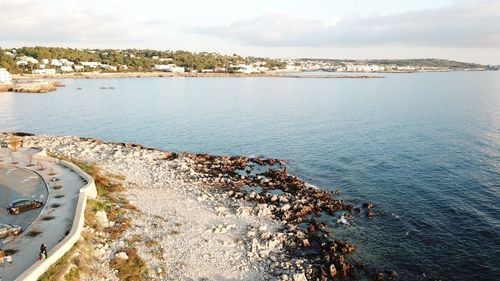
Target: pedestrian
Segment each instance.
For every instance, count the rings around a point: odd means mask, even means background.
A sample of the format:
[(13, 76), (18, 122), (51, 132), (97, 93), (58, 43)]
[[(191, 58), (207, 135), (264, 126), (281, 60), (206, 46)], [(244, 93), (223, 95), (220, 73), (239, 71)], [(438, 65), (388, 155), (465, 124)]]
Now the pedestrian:
[(38, 261), (43, 260), (47, 258), (47, 249), (45, 244), (41, 244), (40, 249), (40, 251)]
[[(5, 254), (3, 250), (0, 248), (0, 266), (2, 266), (3, 268)], [(1, 278), (0, 280), (1, 281)]]
[(40, 248), (40, 252), (43, 252), (46, 258), (47, 256), (48, 258), (47, 250), (47, 246), (45, 244), (41, 244)]
[(36, 260), (40, 261), (45, 259), (46, 257), (44, 252), (40, 251), (39, 256), (40, 257)]

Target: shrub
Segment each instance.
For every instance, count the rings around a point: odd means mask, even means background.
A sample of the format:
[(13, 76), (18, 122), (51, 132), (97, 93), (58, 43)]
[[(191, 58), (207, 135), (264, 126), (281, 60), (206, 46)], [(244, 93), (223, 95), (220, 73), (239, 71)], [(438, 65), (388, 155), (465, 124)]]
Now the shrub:
[(120, 280), (131, 281), (140, 281), (148, 279), (148, 270), (146, 265), (144, 261), (140, 257), (137, 253), (137, 248), (129, 248), (121, 250), (126, 253), (129, 259), (123, 259), (115, 258), (110, 262), (110, 266), (114, 269), (118, 271), (117, 275)]

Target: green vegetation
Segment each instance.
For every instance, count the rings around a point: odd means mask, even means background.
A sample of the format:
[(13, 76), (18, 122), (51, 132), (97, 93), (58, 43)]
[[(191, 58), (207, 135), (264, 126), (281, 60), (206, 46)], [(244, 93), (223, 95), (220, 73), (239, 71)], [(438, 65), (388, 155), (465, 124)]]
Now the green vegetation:
[(343, 65), (347, 63), (356, 64), (371, 64), (380, 65), (384, 66), (393, 65), (397, 67), (435, 67), (453, 69), (463, 69), (484, 68), (485, 66), (480, 64), (463, 62), (453, 61), (442, 59), (434, 59), (430, 58), (424, 59), (381, 59), (363, 60), (347, 59), (343, 60), (337, 59), (319, 59), (305, 58), (299, 60), (304, 62), (311, 61), (327, 62), (328, 63), (338, 65)]
[(479, 68), (483, 68), (484, 66), (479, 64), (454, 61), (447, 60), (441, 59), (398, 59), (396, 60), (383, 59), (379, 60), (369, 60), (366, 62), (370, 64), (391, 65), (402, 66), (406, 66), (437, 67), (441, 67), (451, 69), (464, 69)]
[(128, 248), (121, 250), (126, 253), (129, 259), (114, 258), (110, 264), (112, 268), (118, 271), (117, 275), (120, 280), (131, 281), (139, 281), (148, 279), (148, 271), (147, 267), (145, 263), (139, 256), (136, 248)]
[[(95, 230), (90, 232), (86, 231), (82, 232), (82, 238), (60, 259), (53, 265), (41, 276), (39, 280), (44, 281), (52, 281), (59, 280), (74, 281), (84, 279), (88, 279), (92, 280), (98, 273), (93, 271), (93, 264), (96, 262), (93, 256), (94, 250), (94, 244), (96, 240), (95, 231), (104, 231), (108, 236), (112, 240), (123, 237), (124, 232), (133, 225), (130, 218), (126, 216), (126, 211), (137, 211), (137, 209), (128, 202), (121, 193), (125, 189), (116, 179), (126, 179), (121, 175), (105, 175), (97, 165), (49, 153), (49, 156), (72, 162), (77, 165), (94, 179), (98, 193), (98, 197), (94, 200), (87, 200), (87, 206), (85, 212), (85, 225)], [(113, 259), (110, 263), (111, 267), (118, 270), (118, 277), (122, 280), (146, 280), (148, 273), (147, 266), (137, 253), (137, 250), (131, 245), (129, 248), (122, 250), (126, 252), (129, 258), (128, 260), (121, 260)], [(95, 212), (102, 211), (106, 211), (108, 219), (114, 222), (113, 226), (107, 227), (103, 227), (99, 222)]]
[[(67, 59), (76, 63), (87, 61), (99, 62), (105, 64), (117, 67), (121, 72), (125, 70), (119, 68), (124, 65), (128, 67), (127, 71), (150, 72), (155, 64), (167, 64), (171, 63), (189, 70), (197, 70), (221, 68), (225, 68), (230, 71), (230, 64), (264, 62), (268, 68), (284, 68), (286, 64), (276, 59), (253, 57), (243, 57), (235, 54), (231, 55), (226, 55), (205, 52), (197, 53), (185, 51), (162, 51), (145, 49), (127, 49), (123, 50), (109, 49), (95, 49), (97, 50), (53, 47), (24, 47), (15, 49), (17, 57), (25, 56), (29, 56), (39, 60), (46, 59)], [(33, 69), (39, 67), (39, 65), (29, 65), (22, 69), (17, 66), (15, 60), (8, 56), (5, 52), (10, 50), (0, 48), (0, 66), (5, 68), (12, 73), (18, 73), (29, 72)], [(163, 62), (159, 59), (170, 59)]]

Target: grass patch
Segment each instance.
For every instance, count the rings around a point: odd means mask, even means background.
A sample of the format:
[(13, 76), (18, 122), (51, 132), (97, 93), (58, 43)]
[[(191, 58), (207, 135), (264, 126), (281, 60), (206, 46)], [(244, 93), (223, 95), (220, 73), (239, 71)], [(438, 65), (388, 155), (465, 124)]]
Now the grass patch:
[(125, 204), (122, 207), (129, 210), (134, 211), (139, 211), (139, 209), (135, 206), (129, 203)]
[(27, 236), (31, 237), (35, 237), (41, 234), (42, 232), (34, 230), (30, 231), (27, 233)]
[(73, 267), (64, 277), (65, 280), (68, 281), (78, 281), (81, 279), (82, 271), (79, 267)]
[(128, 242), (131, 243), (136, 243), (141, 241), (143, 236), (139, 234), (136, 234), (132, 235), (131, 239), (128, 239)]
[(126, 253), (129, 259), (123, 259), (115, 258), (110, 262), (110, 266), (114, 269), (118, 271), (117, 275), (120, 280), (133, 281), (140, 281), (148, 279), (148, 269), (144, 261), (140, 257), (137, 253), (137, 248), (129, 248), (121, 250)]
[(124, 180), (127, 178), (123, 175), (119, 174), (114, 174), (110, 173), (105, 176), (107, 176), (117, 180)]
[(155, 240), (147, 240), (145, 243), (146, 246), (150, 248), (154, 247), (158, 247), (159, 246), (159, 242)]
[(20, 250), (12, 249), (8, 249), (4, 251), (4, 254), (7, 256), (11, 256), (18, 252)]
[(46, 216), (41, 219), (41, 220), (45, 221), (49, 221), (55, 219), (55, 217), (53, 216)]
[(178, 235), (181, 233), (177, 230), (172, 230), (168, 233), (173, 236)]
[(115, 225), (110, 227), (105, 228), (104, 231), (108, 233), (111, 239), (115, 240), (123, 237), (124, 234), (126, 230), (127, 230), (132, 227), (132, 222), (130, 218), (126, 217), (123, 217), (116, 221), (115, 220)]
[(87, 206), (85, 210), (85, 225), (86, 225), (96, 230), (101, 231), (102, 229), (101, 225), (97, 219), (95, 212), (95, 207), (97, 202), (94, 200), (88, 199), (87, 202)]
[[(111, 240), (115, 240), (124, 237), (126, 231), (132, 227), (132, 220), (126, 216), (127, 210), (138, 210), (135, 206), (131, 205), (126, 198), (121, 192), (125, 191), (124, 186), (118, 181), (126, 179), (120, 175), (104, 175), (101, 170), (97, 165), (76, 160), (62, 157), (53, 154), (49, 156), (72, 162), (78, 166), (93, 178), (95, 183), (98, 195), (96, 200), (88, 199), (85, 211), (85, 225), (90, 227), (98, 231), (104, 231)], [(93, 232), (84, 232), (82, 232), (82, 238), (78, 243), (78, 251), (72, 259), (64, 261), (60, 264), (64, 269), (64, 277), (59, 274), (50, 274), (51, 279), (46, 279), (41, 281), (64, 280), (70, 281), (83, 279), (92, 280), (92, 276), (99, 273), (93, 271), (91, 265), (96, 263), (95, 258), (92, 257), (94, 250), (92, 246), (96, 239)], [(127, 260), (120, 260), (114, 259), (110, 262), (110, 266), (118, 271), (117, 276), (122, 280), (132, 281), (148, 279), (148, 270), (146, 265), (142, 259), (138, 256), (133, 244), (141, 241), (142, 237), (139, 235), (129, 242), (130, 247), (124, 250), (130, 258)], [(103, 227), (97, 219), (96, 214), (99, 211), (105, 211), (107, 216), (110, 221), (114, 222), (113, 226), (107, 227)], [(62, 195), (54, 197), (59, 198), (64, 197)], [(56, 265), (51, 268), (60, 266)]]

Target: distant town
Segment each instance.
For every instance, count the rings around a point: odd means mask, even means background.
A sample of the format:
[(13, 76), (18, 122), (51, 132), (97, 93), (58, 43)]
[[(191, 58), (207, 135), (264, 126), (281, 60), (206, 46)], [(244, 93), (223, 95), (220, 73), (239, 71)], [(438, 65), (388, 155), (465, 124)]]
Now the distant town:
[(134, 49), (122, 50), (79, 49), (65, 48), (35, 47), (24, 47), (22, 48), (0, 49), (0, 82), (5, 84), (12, 83), (11, 74), (55, 75), (60, 73), (99, 72), (160, 72), (183, 73), (226, 73), (259, 74), (271, 72), (292, 72), (315, 71), (344, 72), (370, 72), (381, 73), (385, 72), (472, 71), (499, 70), (499, 65), (494, 66), (437, 59), (376, 60), (350, 60), (328, 59), (279, 59), (252, 57), (243, 57), (236, 54), (230, 55), (202, 52), (141, 50)]

